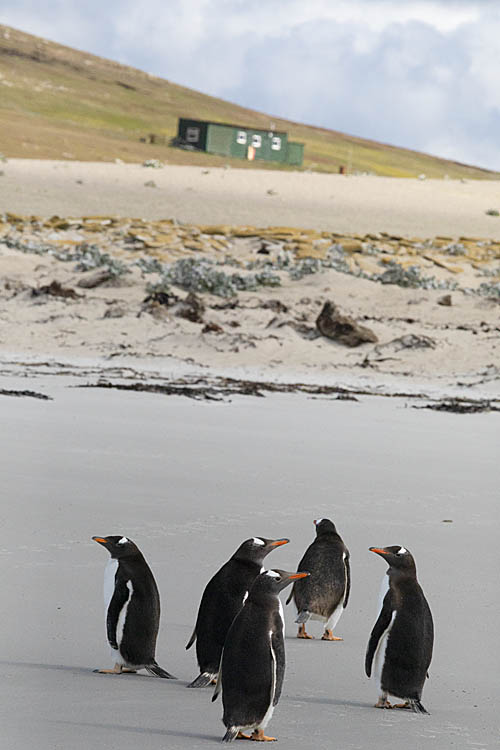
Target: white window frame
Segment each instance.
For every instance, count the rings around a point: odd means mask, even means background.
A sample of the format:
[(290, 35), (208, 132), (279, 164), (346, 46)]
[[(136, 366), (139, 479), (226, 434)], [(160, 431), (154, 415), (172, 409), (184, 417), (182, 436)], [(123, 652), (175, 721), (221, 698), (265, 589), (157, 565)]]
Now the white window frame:
[(252, 136), (252, 140), (251, 145), (256, 149), (261, 147), (262, 143), (262, 136), (258, 134), (253, 134)]
[(277, 151), (281, 150), (281, 137), (277, 136), (273, 136), (271, 142), (271, 149)]
[(247, 144), (247, 135), (246, 131), (244, 131), (240, 130), (239, 132), (238, 130), (236, 141), (238, 144), (245, 145)]
[(189, 143), (195, 143), (199, 141), (200, 133), (200, 128), (198, 127), (188, 127), (186, 131), (186, 141)]

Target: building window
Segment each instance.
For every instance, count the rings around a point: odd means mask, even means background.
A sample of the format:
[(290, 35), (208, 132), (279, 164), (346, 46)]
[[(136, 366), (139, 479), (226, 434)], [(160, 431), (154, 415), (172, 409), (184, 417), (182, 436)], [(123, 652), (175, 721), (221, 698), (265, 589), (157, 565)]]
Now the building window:
[(238, 131), (236, 140), (238, 144), (246, 145), (247, 141), (247, 133), (244, 131)]
[(186, 133), (186, 138), (187, 142), (191, 143), (198, 142), (199, 138), (200, 130), (198, 127), (188, 127)]
[(262, 143), (262, 140), (261, 135), (256, 134), (252, 134), (252, 146), (255, 148), (260, 148)]
[(280, 150), (281, 148), (281, 138), (277, 136), (273, 136), (275, 137), (272, 137), (271, 145), (271, 149), (274, 150)]

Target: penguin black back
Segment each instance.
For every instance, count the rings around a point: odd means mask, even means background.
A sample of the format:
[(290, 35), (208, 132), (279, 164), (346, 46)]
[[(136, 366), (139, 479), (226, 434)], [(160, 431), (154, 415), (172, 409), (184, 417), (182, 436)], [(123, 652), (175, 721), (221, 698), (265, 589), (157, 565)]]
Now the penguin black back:
[(286, 604), (293, 598), (297, 608), (298, 638), (309, 638), (304, 625), (309, 618), (321, 620), (326, 624), (322, 640), (343, 640), (334, 636), (332, 632), (348, 602), (350, 590), (350, 573), (349, 552), (332, 521), (326, 518), (314, 521), (316, 528), (316, 537), (306, 551), (298, 566), (298, 570), (306, 570), (311, 574), (309, 577), (296, 581)]
[(117, 673), (145, 668), (153, 675), (163, 677), (173, 677), (156, 663), (155, 658), (156, 643), (160, 619), (160, 599), (158, 589), (152, 572), (144, 557), (136, 544), (125, 536), (112, 535), (105, 537), (93, 537), (93, 540), (106, 547), (111, 556), (105, 572), (104, 595), (105, 596), (107, 637), (115, 663), (115, 669), (98, 671)]
[(278, 597), (279, 592), (294, 580), (304, 577), (307, 573), (291, 573), (281, 570), (269, 570), (260, 574), (251, 587), (248, 598), (229, 629), (224, 647), (218, 683), (212, 700), (216, 699), (221, 688), (224, 708), (223, 721), (227, 729), (224, 741), (232, 741), (245, 729), (255, 730), (252, 738), (258, 740), (273, 739), (264, 737), (264, 730), (280, 698), (285, 670), (284, 624), (282, 607)]
[(276, 547), (288, 543), (288, 539), (273, 540), (262, 537), (254, 537), (244, 541), (232, 556), (212, 578), (206, 586), (200, 604), (195, 627), (191, 638), (186, 647), (188, 650), (196, 639), (196, 651), (200, 674), (188, 687), (204, 687), (217, 677), (223, 647), (227, 632), (234, 618), (241, 608), (255, 579), (260, 573), (264, 558)]
[(370, 550), (383, 557), (389, 565), (388, 576), (389, 587), (383, 599), (381, 610), (370, 637), (366, 653), (365, 666), (366, 673), (370, 678), (372, 671), (379, 684), (380, 696), (376, 707), (391, 708), (387, 698), (388, 694), (404, 699), (405, 703), (396, 707), (408, 708), (418, 713), (428, 713), (421, 703), (422, 692), (432, 657), (434, 632), (432, 615), (424, 594), (417, 580), (414, 558), (406, 548), (396, 545), (383, 548), (370, 547)]

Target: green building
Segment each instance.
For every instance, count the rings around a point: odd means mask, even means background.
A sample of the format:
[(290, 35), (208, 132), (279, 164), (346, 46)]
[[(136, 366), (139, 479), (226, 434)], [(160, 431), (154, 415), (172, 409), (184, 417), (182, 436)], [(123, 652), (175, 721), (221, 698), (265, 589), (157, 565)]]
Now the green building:
[(256, 159), (301, 166), (303, 159), (304, 143), (289, 141), (287, 133), (282, 131), (265, 130), (230, 124), (183, 118), (179, 118), (177, 140), (178, 145), (187, 146), (211, 153), (251, 160)]

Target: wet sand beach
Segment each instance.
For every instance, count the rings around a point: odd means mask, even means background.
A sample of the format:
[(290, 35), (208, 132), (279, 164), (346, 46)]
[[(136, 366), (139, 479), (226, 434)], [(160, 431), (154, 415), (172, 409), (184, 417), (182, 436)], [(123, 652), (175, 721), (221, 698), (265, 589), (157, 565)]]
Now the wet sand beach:
[[(185, 650), (205, 582), (245, 537), (256, 535), (289, 536), (291, 543), (271, 554), (269, 565), (293, 569), (313, 537), (313, 518), (332, 517), (350, 550), (353, 581), (351, 601), (337, 628), (344, 642), (297, 641), (291, 606), (287, 607), (287, 667), (283, 695), (268, 729), (284, 748), (385, 748), (392, 746), (440, 748), (496, 748), (499, 739), (496, 704), (498, 527), (497, 496), (497, 416), (440, 414), (406, 408), (404, 400), (363, 397), (356, 403), (294, 395), (276, 395), (265, 398), (237, 397), (228, 402), (202, 403), (176, 397), (73, 388), (86, 380), (52, 376), (9, 378), (12, 388), (30, 388), (54, 399), (2, 398), (3, 543), (2, 748), (90, 748), (205, 748), (222, 739), (221, 702), (211, 704), (211, 690), (189, 691), (183, 686), (197, 674), (194, 654)], [(379, 586), (386, 567), (367, 547), (402, 543), (415, 555), (419, 578), (435, 617), (436, 649), (422, 700), (431, 716), (375, 710), (376, 690), (363, 673), (364, 650), (377, 613)], [(94, 674), (91, 669), (108, 665), (102, 598), (102, 576), (108, 554), (90, 539), (92, 534), (126, 533), (139, 544), (157, 577), (163, 609), (157, 652), (157, 661), (180, 679), (166, 682), (145, 675), (112, 677)]]
[[(493, 284), (487, 296), (476, 293), (479, 283), (495, 281), (500, 221), (484, 212), (500, 206), (499, 184), (166, 167), (155, 171), (138, 165), (8, 161), (0, 178), (0, 362), (3, 636), (0, 647), (1, 750), (87, 750), (92, 747), (126, 750), (176, 750), (214, 746), (224, 735), (221, 701), (211, 704), (211, 690), (185, 690), (197, 673), (194, 651), (185, 652), (205, 584), (244, 539), (257, 535), (292, 540), (267, 558), (270, 566), (293, 570), (314, 536), (314, 518), (332, 518), (351, 552), (352, 596), (336, 630), (344, 642), (321, 642), (319, 624), (310, 625), (315, 641), (297, 640), (292, 606), (285, 609), (287, 669), (282, 697), (268, 730), (284, 748), (488, 750), (498, 747), (498, 468), (498, 412), (457, 414), (412, 408), (440, 404), (442, 398), (487, 399), (486, 408), (499, 409), (499, 307)], [(188, 255), (202, 224), (303, 227), (306, 231), (347, 233), (346, 269), (328, 268), (295, 281), (283, 275), (281, 287), (239, 292), (236, 300), (203, 293), (204, 312), (195, 320), (176, 315), (174, 307), (145, 305), (148, 278), (132, 261), (164, 258), (150, 223), (131, 227), (126, 217), (175, 218), (167, 230), (178, 233), (169, 260)], [(380, 584), (387, 566), (367, 548), (401, 543), (411, 551), (435, 621), (435, 653), (422, 699), (431, 716), (376, 710), (377, 689), (364, 675), (364, 652), (377, 615)], [(91, 540), (92, 535), (126, 534), (138, 544), (155, 573), (163, 605), (156, 660), (179, 680), (161, 680), (145, 675), (103, 676), (91, 670), (109, 666), (101, 585), (108, 553)], [(327, 299), (373, 330), (379, 340), (353, 349), (318, 335), (315, 320)], [(130, 265), (127, 276), (93, 288), (78, 285), (95, 270), (81, 271), (59, 254), (99, 240), (100, 251)], [(435, 286), (411, 288), (379, 283), (357, 272), (379, 270), (378, 255), (409, 265), (417, 255), (424, 274), (436, 276)], [(215, 260), (231, 245), (240, 263), (259, 258), (258, 248), (277, 241), (268, 235), (233, 245), (234, 230), (227, 230)], [(464, 234), (471, 238), (461, 257), (444, 257), (441, 245), (419, 248), (412, 237), (433, 238), (445, 234), (452, 247)], [(44, 223), (44, 217), (84, 217), (90, 214), (125, 216), (107, 235), (95, 221)], [(448, 280), (458, 279), (450, 305), (440, 302)], [(363, 235), (386, 232), (374, 250)], [(293, 252), (311, 251), (301, 232)]]

